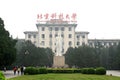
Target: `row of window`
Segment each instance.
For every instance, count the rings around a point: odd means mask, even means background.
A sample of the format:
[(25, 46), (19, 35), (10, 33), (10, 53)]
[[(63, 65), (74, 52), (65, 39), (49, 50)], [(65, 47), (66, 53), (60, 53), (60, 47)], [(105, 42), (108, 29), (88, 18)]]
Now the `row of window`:
[(112, 43), (114, 42), (101, 42), (97, 43), (95, 42), (93, 43), (89, 43), (90, 47), (91, 46), (95, 45), (93, 46), (97, 45), (101, 45), (104, 46), (109, 45), (107, 46), (117, 45), (117, 42)]
[[(41, 45), (45, 46), (45, 41), (43, 41), (42, 40)], [(70, 46), (72, 46), (72, 41), (69, 41), (68, 44)], [(80, 42), (75, 43), (78, 45), (76, 46), (80, 46)], [(52, 46), (52, 42), (50, 42), (49, 45)], [(82, 45), (85, 45), (85, 42), (82, 42)], [(61, 44), (64, 45), (64, 42)], [(56, 44), (55, 43), (55, 45), (56, 45)]]
[[(72, 38), (72, 34), (68, 34), (68, 38)], [(40, 36), (44, 39), (45, 38), (45, 34), (43, 34)], [(51, 34), (50, 33), (49, 38), (52, 38), (54, 36)], [(62, 37), (64, 38), (64, 35), (62, 33), (61, 36)], [(59, 36), (57, 35), (59, 34), (55, 34), (55, 37)]]
[(28, 34), (28, 38), (31, 38), (33, 35), (33, 38), (37, 38), (36, 37), (35, 33), (34, 35)]
[[(77, 35), (76, 38), (79, 39), (79, 37), (80, 39), (80, 35)], [(82, 35), (81, 37), (84, 38), (85, 38), (85, 35)]]
[[(65, 28), (63, 27), (49, 27), (49, 31), (56, 30), (54, 31), (59, 31), (60, 30), (61, 31), (65, 31)], [(72, 31), (72, 27), (70, 27), (69, 26), (68, 31)], [(41, 30), (44, 31), (45, 31), (45, 27), (41, 27)]]
[[(44, 46), (45, 46), (45, 41), (41, 41), (41, 45)], [(70, 46), (72, 46), (72, 41), (69, 41), (68, 44)], [(49, 46), (52, 46), (52, 42), (48, 43), (51, 45)], [(64, 46), (64, 43), (63, 44)], [(56, 45), (56, 44), (55, 43), (55, 45)]]
[[(34, 35), (30, 34), (28, 34), (28, 38), (31, 38), (33, 35), (33, 38), (37, 38), (36, 37), (35, 33)], [(69, 33), (68, 38), (72, 38), (72, 34), (70, 34)], [(52, 38), (53, 37), (51, 33), (49, 36), (49, 38)], [(42, 34), (42, 38), (45, 38), (45, 34)], [(79, 35), (76, 36), (78, 40), (80, 37)], [(60, 36), (64, 38), (64, 34), (60, 34), (62, 35)], [(82, 35), (82, 38), (85, 38), (85, 35)], [(55, 34), (55, 37), (59, 36), (57, 35), (59, 34)]]

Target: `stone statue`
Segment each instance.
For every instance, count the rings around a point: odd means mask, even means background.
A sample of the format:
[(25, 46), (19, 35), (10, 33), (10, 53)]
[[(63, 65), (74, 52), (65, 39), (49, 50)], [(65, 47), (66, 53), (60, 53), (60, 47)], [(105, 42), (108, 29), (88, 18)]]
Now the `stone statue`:
[(56, 38), (56, 51), (55, 56), (62, 56), (62, 38), (60, 33), (58, 33), (58, 36)]

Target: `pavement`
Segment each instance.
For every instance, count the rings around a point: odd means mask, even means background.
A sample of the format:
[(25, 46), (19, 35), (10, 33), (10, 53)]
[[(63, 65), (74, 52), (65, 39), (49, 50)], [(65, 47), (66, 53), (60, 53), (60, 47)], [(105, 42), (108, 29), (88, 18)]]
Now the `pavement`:
[(22, 75), (20, 74), (18, 75), (17, 71), (15, 76), (14, 73), (12, 70), (7, 70), (6, 72), (2, 71), (6, 78), (6, 79), (15, 77), (20, 76)]
[[(15, 73), (11, 70), (7, 70), (6, 72), (3, 71), (4, 74), (7, 79), (9, 78), (18, 77), (16, 76), (21, 76), (21, 74), (18, 75), (16, 71), (16, 75), (13, 74)], [(120, 77), (120, 71), (118, 70), (107, 70), (107, 71), (106, 75), (115, 76), (116, 76)]]
[(116, 76), (120, 77), (120, 70), (107, 70), (107, 73), (105, 74), (112, 76)]

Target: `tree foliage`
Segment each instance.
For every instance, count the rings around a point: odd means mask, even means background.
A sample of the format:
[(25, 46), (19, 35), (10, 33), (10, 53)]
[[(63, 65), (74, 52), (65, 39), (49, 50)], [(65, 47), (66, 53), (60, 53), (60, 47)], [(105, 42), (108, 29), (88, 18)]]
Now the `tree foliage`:
[(69, 48), (66, 53), (65, 56), (66, 60), (66, 64), (70, 65), (68, 66), (84, 67), (97, 67), (101, 66), (106, 68), (107, 69), (120, 69), (120, 44), (119, 42), (118, 46), (114, 46), (114, 45), (110, 47), (104, 47), (98, 44), (99, 45), (97, 45), (93, 48), (94, 47), (85, 46), (81, 46), (77, 48)]
[[(22, 46), (21, 43), (18, 43), (21, 45), (18, 45), (16, 46), (18, 54), (17, 52), (17, 60), (14, 65), (20, 66), (24, 65), (25, 66), (52, 66), (53, 60), (52, 61), (53, 57), (53, 53), (51, 49), (47, 48), (41, 48), (37, 47), (29, 41), (24, 41), (26, 42), (22, 42)], [(21, 47), (22, 48), (17, 48), (17, 47)]]
[(6, 30), (5, 30), (4, 26), (4, 22), (0, 17), (0, 66), (6, 66), (10, 65), (15, 61), (16, 57), (16, 47), (15, 49), (16, 40), (13, 40), (10, 36), (8, 31)]

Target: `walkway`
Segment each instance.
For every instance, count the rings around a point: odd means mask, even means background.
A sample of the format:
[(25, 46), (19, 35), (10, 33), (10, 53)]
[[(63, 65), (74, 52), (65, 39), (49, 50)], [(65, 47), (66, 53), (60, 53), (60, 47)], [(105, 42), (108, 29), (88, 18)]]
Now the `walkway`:
[[(8, 79), (9, 78), (20, 76), (21, 74), (18, 75), (18, 74), (16, 74), (15, 76), (12, 70), (7, 70), (6, 72), (3, 72), (5, 76)], [(17, 72), (16, 72), (17, 73)]]
[(107, 70), (107, 75), (117, 76), (120, 77), (120, 71), (118, 70)]

